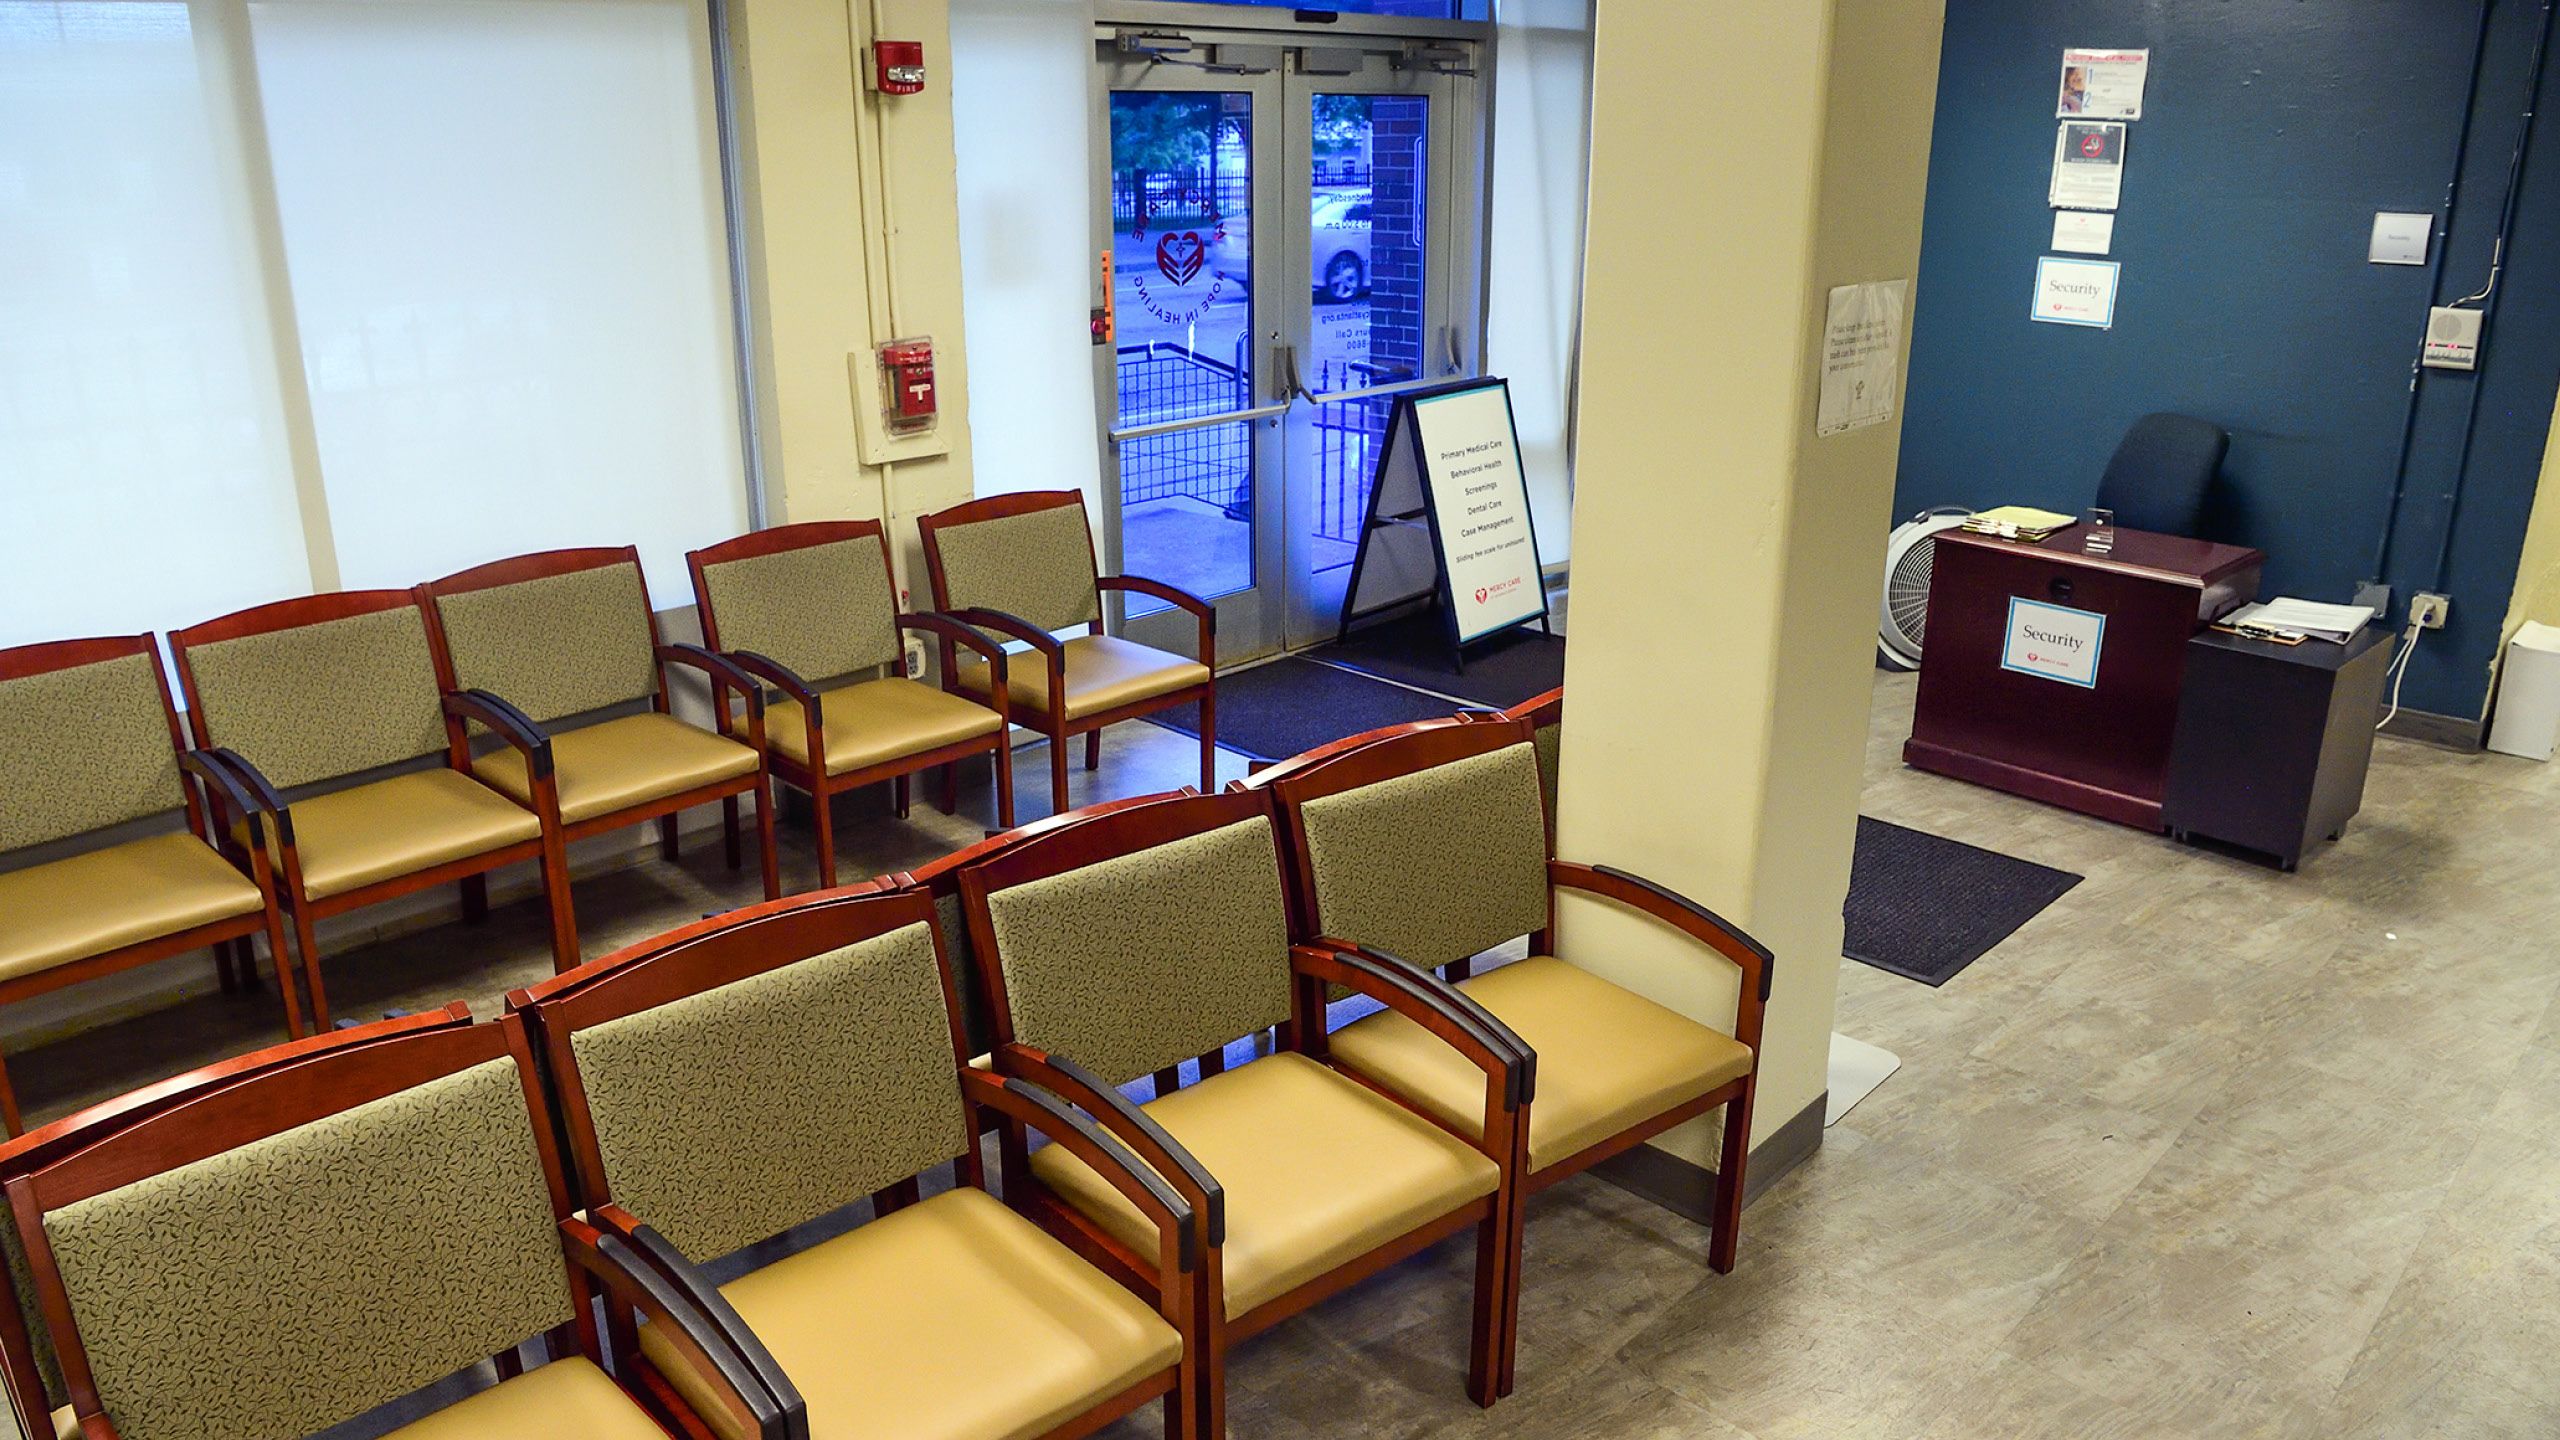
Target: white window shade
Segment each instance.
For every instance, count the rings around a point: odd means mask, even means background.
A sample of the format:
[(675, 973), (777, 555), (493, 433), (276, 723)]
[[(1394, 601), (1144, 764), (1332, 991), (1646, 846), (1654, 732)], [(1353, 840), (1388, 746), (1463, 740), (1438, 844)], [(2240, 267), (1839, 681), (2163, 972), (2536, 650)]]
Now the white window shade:
[(276, 399), (276, 368), (245, 219), (238, 206), (185, 4), (124, 0), (0, 0), (0, 645), (172, 627), (310, 588), (307, 554)]
[(509, 554), (563, 546), (638, 543), (658, 607), (689, 603), (682, 552), (745, 530), (748, 516), (709, 39), (700, 0), (369, 0), (259, 0), (249, 12), (285, 255), (341, 582), (349, 588), (406, 585)]

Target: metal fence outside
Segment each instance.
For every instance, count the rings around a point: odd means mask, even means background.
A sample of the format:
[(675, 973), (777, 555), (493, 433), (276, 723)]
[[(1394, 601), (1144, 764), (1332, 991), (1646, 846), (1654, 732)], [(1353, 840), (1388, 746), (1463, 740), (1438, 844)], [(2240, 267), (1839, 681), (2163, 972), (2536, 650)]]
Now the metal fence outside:
[[(1182, 497), (1222, 509), (1231, 519), (1250, 522), (1252, 510), (1250, 425), (1239, 422), (1134, 439), (1118, 446), (1123, 507)], [(1211, 358), (1170, 342), (1120, 347), (1117, 362), (1121, 424), (1134, 426), (1252, 406), (1251, 376), (1239, 362)], [(1393, 406), (1389, 397), (1326, 403), (1315, 410), (1315, 536), (1347, 544), (1357, 541), (1373, 476), (1376, 448)], [(1379, 384), (1376, 366), (1337, 359), (1319, 367), (1312, 386), (1321, 393)]]

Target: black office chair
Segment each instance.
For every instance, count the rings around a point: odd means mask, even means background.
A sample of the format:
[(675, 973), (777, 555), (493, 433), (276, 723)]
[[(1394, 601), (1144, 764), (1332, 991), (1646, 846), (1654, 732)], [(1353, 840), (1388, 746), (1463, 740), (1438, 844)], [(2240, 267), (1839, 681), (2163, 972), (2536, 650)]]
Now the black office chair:
[(2113, 456), (2099, 485), (2095, 505), (2113, 512), (2117, 526), (2181, 536), (2194, 536), (2200, 527), (2206, 496), (2230, 444), (2227, 432), (2200, 418), (2159, 412), (2137, 420)]

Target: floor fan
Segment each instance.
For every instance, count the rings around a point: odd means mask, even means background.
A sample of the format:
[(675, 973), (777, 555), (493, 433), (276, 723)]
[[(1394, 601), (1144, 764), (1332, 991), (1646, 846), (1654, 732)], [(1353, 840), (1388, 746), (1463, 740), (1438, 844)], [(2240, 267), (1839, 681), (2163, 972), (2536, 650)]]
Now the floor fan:
[(1885, 667), (1901, 671), (1917, 670), (1921, 664), (1936, 536), (1960, 525), (1972, 511), (1964, 507), (1935, 507), (1898, 526), (1889, 537), (1878, 634), (1878, 659)]

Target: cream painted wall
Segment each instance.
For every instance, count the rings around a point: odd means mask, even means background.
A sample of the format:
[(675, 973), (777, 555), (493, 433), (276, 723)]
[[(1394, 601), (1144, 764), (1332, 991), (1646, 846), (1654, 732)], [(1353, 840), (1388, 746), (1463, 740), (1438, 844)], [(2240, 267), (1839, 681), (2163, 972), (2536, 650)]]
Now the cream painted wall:
[[(750, 281), (761, 387), (756, 419), (765, 456), (769, 522), (888, 516), (903, 579), (914, 559), (913, 517), (964, 500), (972, 494), (946, 0), (731, 0), (729, 12), (746, 203)], [(865, 462), (885, 452), (865, 446), (860, 418), (879, 404), (869, 358), (877, 343), (915, 333), (934, 338), (942, 414), (933, 444), (888, 448), (889, 466)], [(924, 42), (931, 80), (924, 95), (878, 97), (865, 79), (876, 14), (879, 34)], [(896, 459), (919, 448), (943, 453)]]
[[(1740, 0), (1716, 6), (1603, 4), (1598, 25), (1591, 211), (1610, 218), (1589, 236), (1581, 376), (1574, 603), (1558, 832), (1565, 857), (1618, 864), (1687, 892), (1757, 934), (1779, 957), (1765, 1031), (1754, 1139), (1762, 1139), (1823, 1095), (1872, 676), (1872, 635), (1899, 437), (1894, 424), (1815, 439), (1815, 358), (1831, 286), (1915, 277), (1944, 0)], [(1624, 911), (1578, 902), (1559, 917), (1571, 955), (1676, 1008), (1724, 1026), (1731, 1016), (1735, 972)], [(1711, 1121), (1658, 1142), (1684, 1159), (1712, 1163)]]
[(2527, 621), (2560, 626), (2560, 411), (2555, 411), (2554, 424), (2519, 565), (2516, 586), (2503, 634), (2510, 638)]

